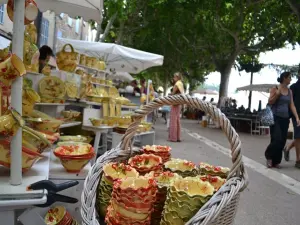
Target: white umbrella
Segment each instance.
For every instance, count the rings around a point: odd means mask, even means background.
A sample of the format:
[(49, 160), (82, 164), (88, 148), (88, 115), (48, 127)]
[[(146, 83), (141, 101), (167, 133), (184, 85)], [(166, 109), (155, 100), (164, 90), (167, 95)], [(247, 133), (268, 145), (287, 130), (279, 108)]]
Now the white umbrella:
[(251, 91), (264, 92), (269, 93), (270, 89), (277, 86), (276, 84), (256, 84), (252, 85), (249, 85), (237, 88), (237, 91)]
[(107, 70), (114, 72), (119, 71), (128, 72), (133, 74), (137, 74), (146, 69), (151, 67), (158, 66), (162, 66), (164, 57), (160, 55), (155, 54), (142, 51), (135, 49), (122, 46), (115, 44), (110, 43), (92, 42), (60, 38), (58, 40), (59, 46), (63, 46), (65, 44), (71, 44), (77, 52), (91, 56), (103, 58), (107, 66)]
[(129, 82), (135, 79), (128, 73), (126, 72), (115, 72), (117, 73), (112, 73), (107, 76), (108, 79), (117, 80), (125, 81), (129, 81)]
[[(99, 22), (101, 18), (102, 14), (103, 4), (103, 0), (35, 0), (36, 3), (40, 11), (44, 12), (45, 11), (50, 10), (56, 13), (56, 14), (65, 13), (74, 18), (77, 16), (82, 16), (85, 21), (94, 20)], [(7, 0), (0, 0), (0, 4), (5, 3), (7, 3)]]
[(199, 89), (191, 92), (193, 93), (191, 94), (195, 94), (208, 95), (217, 95), (219, 94), (218, 91), (207, 89)]

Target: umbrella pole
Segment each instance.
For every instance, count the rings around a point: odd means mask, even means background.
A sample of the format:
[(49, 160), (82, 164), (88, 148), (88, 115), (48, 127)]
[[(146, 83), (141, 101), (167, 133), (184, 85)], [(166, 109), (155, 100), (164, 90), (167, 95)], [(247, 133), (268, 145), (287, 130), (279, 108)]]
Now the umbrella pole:
[[(252, 99), (252, 91), (249, 92), (248, 103), (248, 107), (251, 111)], [(251, 72), (250, 83), (251, 86), (253, 83), (253, 72)]]
[[(23, 59), (23, 52), (24, 30), (24, 18), (25, 4), (25, 0), (14, 0), (14, 16), (13, 31), (12, 52), (17, 55), (21, 59)], [(22, 182), (22, 129), (18, 129), (18, 130), (15, 136), (13, 136), (11, 144), (11, 162), (10, 185), (20, 185)], [(11, 102), (11, 107), (15, 109), (22, 116), (22, 94), (23, 78), (19, 77), (12, 83)]]

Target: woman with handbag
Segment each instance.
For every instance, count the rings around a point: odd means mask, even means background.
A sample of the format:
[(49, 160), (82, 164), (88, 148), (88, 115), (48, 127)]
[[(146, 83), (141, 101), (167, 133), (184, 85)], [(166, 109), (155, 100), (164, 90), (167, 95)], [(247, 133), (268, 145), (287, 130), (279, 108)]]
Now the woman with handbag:
[(289, 124), (289, 111), (290, 109), (296, 119), (298, 126), (300, 125), (300, 121), (293, 101), (293, 96), (292, 92), (288, 87), (291, 81), (291, 72), (283, 72), (277, 80), (280, 84), (276, 87), (272, 88), (270, 91), (270, 95), (268, 103), (271, 105), (274, 120), (274, 124), (270, 128), (271, 140), (265, 152), (265, 156), (267, 161), (267, 167), (269, 168), (273, 167), (280, 168), (280, 164), (282, 159), (282, 149), (284, 149), (287, 137), (288, 130)]

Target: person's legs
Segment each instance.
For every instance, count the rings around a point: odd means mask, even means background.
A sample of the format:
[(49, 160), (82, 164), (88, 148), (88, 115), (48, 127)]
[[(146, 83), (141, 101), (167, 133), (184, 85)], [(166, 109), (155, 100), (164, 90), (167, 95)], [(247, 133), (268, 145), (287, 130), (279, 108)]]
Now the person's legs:
[(178, 113), (177, 117), (178, 115), (177, 120), (177, 141), (180, 142), (181, 140), (181, 127), (180, 112), (180, 108), (182, 107), (178, 106), (179, 110), (178, 108)]
[(265, 157), (267, 161), (267, 167), (272, 167), (273, 150), (274, 146), (275, 144), (276, 146), (275, 140), (276, 142), (275, 130), (276, 124), (276, 120), (275, 123), (273, 126), (270, 126), (270, 143), (267, 147), (265, 153)]
[(178, 126), (177, 128), (178, 121), (177, 123), (178, 117), (178, 110), (176, 106), (172, 106), (170, 115), (170, 119), (169, 134), (169, 141), (176, 142), (177, 142), (177, 132)]
[(284, 149), (286, 143), (288, 130), (289, 124), (289, 119), (281, 118), (279, 120), (280, 129), (276, 131), (278, 134), (277, 144), (275, 149), (274, 150), (273, 162), (273, 166), (276, 167), (281, 163), (282, 159), (282, 149)]

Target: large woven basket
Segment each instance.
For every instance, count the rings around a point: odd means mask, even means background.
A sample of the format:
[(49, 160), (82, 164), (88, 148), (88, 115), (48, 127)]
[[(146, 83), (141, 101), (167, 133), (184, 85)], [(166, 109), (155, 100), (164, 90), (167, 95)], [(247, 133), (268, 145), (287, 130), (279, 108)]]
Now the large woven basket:
[(114, 161), (120, 161), (128, 158), (134, 153), (131, 147), (131, 141), (134, 136), (141, 121), (145, 116), (154, 110), (164, 105), (181, 105), (186, 104), (205, 112), (210, 115), (212, 119), (218, 123), (227, 137), (231, 147), (231, 153), (233, 165), (230, 171), (227, 181), (222, 187), (198, 212), (191, 220), (187, 222), (187, 225), (229, 225), (233, 224), (239, 200), (240, 192), (244, 190), (248, 183), (248, 177), (242, 161), (241, 146), (241, 142), (238, 135), (224, 114), (217, 108), (210, 104), (188, 95), (176, 95), (156, 99), (152, 102), (146, 105), (141, 109), (136, 110), (133, 116), (134, 120), (123, 137), (121, 143), (115, 148), (107, 152), (103, 156), (99, 157), (86, 178), (83, 191), (81, 198), (82, 205), (81, 208), (81, 215), (83, 220), (82, 225), (99, 225), (99, 223), (96, 219), (95, 204), (97, 187), (102, 173), (102, 167), (107, 163)]

